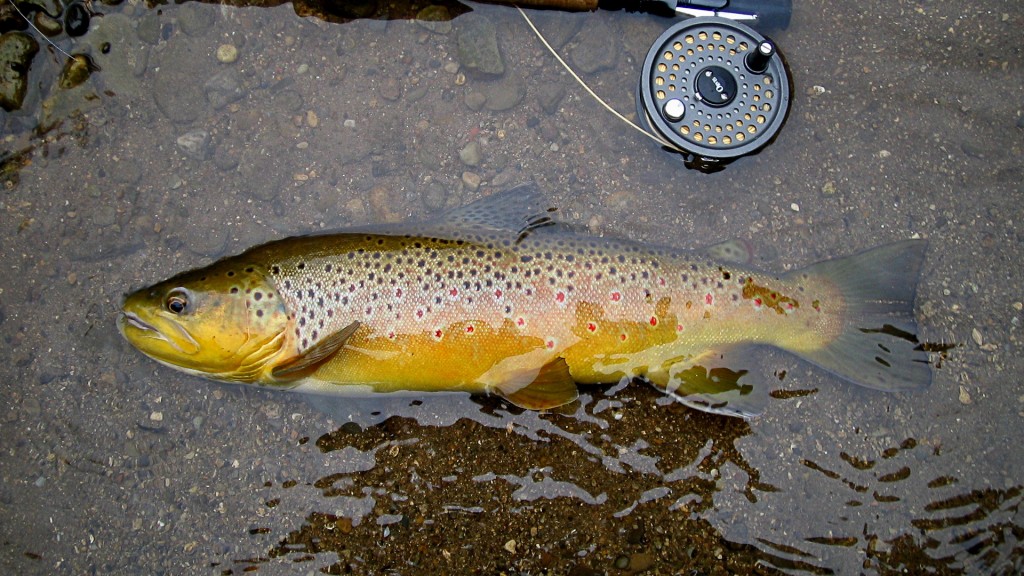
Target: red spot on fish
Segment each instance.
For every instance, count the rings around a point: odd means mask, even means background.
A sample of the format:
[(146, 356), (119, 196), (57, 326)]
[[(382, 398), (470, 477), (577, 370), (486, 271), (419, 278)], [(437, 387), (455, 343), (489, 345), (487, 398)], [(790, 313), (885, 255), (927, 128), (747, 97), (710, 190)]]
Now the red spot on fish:
[(526, 320), (522, 317), (517, 317), (516, 321), (516, 325), (520, 327), (524, 327), (526, 324)]
[(494, 295), (496, 299), (501, 299), (503, 294), (502, 290), (501, 289), (497, 289), (494, 291)]
[(546, 343), (546, 347), (549, 349), (553, 349), (555, 347), (555, 343), (554, 340), (549, 339)]
[(652, 327), (657, 326), (658, 323), (658, 319), (656, 317), (652, 316), (649, 321)]
[(556, 293), (555, 298), (556, 302), (560, 304), (564, 304), (566, 299), (565, 294), (564, 292), (560, 291)]
[(396, 337), (396, 336), (395, 332), (392, 331), (388, 333), (388, 339), (394, 340)]
[(587, 329), (591, 332), (596, 332), (597, 328), (596, 324), (590, 321), (587, 325)]
[(423, 318), (424, 314), (424, 310), (422, 308), (418, 308), (415, 313), (415, 315), (418, 320)]
[(681, 324), (677, 324), (676, 329), (677, 332), (682, 332), (684, 329), (683, 325)]
[(659, 287), (660, 286), (664, 286), (666, 285), (666, 281), (663, 277), (659, 277), (658, 280)]
[(474, 326), (472, 325), (467, 325), (465, 328), (465, 332), (468, 334), (473, 334), (475, 330)]
[(458, 289), (456, 288), (451, 288), (449, 292), (449, 295), (454, 298), (458, 296)]
[(401, 298), (403, 294), (403, 292), (401, 288), (397, 288), (395, 293), (395, 297), (397, 298)]
[(434, 333), (434, 337), (437, 339), (441, 339), (443, 335), (443, 333), (441, 329), (436, 329)]
[(620, 301), (622, 296), (621, 293), (616, 291), (611, 293), (610, 298), (613, 302), (618, 302)]
[(712, 305), (713, 303), (713, 296), (711, 293), (707, 293), (705, 297), (705, 301), (706, 305)]
[(754, 301), (754, 305), (758, 307), (762, 306), (763, 302), (761, 298), (755, 298)]
[(626, 341), (627, 337), (628, 336), (624, 333), (621, 333), (620, 336), (620, 340), (622, 341)]

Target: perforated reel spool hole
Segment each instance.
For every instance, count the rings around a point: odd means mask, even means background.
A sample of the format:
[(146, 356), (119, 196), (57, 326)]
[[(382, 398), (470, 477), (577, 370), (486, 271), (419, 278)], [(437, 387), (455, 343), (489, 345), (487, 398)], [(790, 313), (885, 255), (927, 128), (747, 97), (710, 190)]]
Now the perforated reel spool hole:
[(702, 17), (679, 22), (660, 36), (648, 53), (641, 75), (637, 101), (638, 113), (651, 129), (671, 143), (705, 161), (727, 161), (753, 152), (768, 142), (784, 122), (789, 102), (789, 81), (782, 61), (773, 44), (748, 26), (721, 17)]

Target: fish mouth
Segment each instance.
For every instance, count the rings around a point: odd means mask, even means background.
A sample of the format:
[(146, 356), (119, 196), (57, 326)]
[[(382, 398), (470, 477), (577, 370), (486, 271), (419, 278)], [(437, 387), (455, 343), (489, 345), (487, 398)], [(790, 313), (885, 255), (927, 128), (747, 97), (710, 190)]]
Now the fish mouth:
[(163, 336), (158, 329), (144, 321), (134, 313), (125, 311), (121, 313), (120, 318), (119, 327), (121, 327), (123, 332), (124, 327), (127, 325), (143, 331), (152, 331), (162, 337)]
[(118, 327), (121, 334), (131, 341), (125, 330), (133, 329), (141, 332), (140, 336), (164, 342), (182, 354), (189, 355), (195, 354), (200, 348), (198, 342), (183, 328), (177, 325), (172, 325), (181, 337), (182, 341), (188, 345), (188, 350), (174, 339), (170, 338), (160, 329), (145, 321), (136, 314), (128, 311), (122, 311), (118, 323)]

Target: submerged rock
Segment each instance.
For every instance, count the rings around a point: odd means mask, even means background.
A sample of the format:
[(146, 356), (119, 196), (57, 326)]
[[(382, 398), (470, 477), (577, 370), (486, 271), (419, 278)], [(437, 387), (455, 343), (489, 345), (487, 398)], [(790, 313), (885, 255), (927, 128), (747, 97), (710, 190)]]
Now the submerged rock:
[(498, 44), (495, 24), (481, 14), (471, 13), (462, 16), (458, 20), (459, 27), (458, 34), (458, 59), (462, 67), (471, 71), (492, 75), (502, 75), (506, 69)]
[(0, 107), (8, 111), (14, 111), (20, 109), (25, 97), (28, 83), (28, 73), (33, 57), (39, 50), (39, 45), (32, 37), (22, 32), (14, 31), (0, 35)]

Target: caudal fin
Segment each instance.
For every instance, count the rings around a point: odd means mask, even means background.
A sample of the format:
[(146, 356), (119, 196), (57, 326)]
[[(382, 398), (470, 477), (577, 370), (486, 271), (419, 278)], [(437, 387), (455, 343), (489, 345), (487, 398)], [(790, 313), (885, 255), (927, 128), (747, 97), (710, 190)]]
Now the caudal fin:
[(818, 263), (798, 272), (827, 278), (841, 289), (847, 307), (843, 332), (826, 347), (813, 351), (801, 351), (799, 355), (819, 366), (855, 384), (884, 391), (903, 391), (925, 388), (930, 384), (932, 375), (928, 354), (919, 343), (914, 312), (915, 292), (927, 245), (926, 240), (907, 240), (872, 249), (856, 255)]

